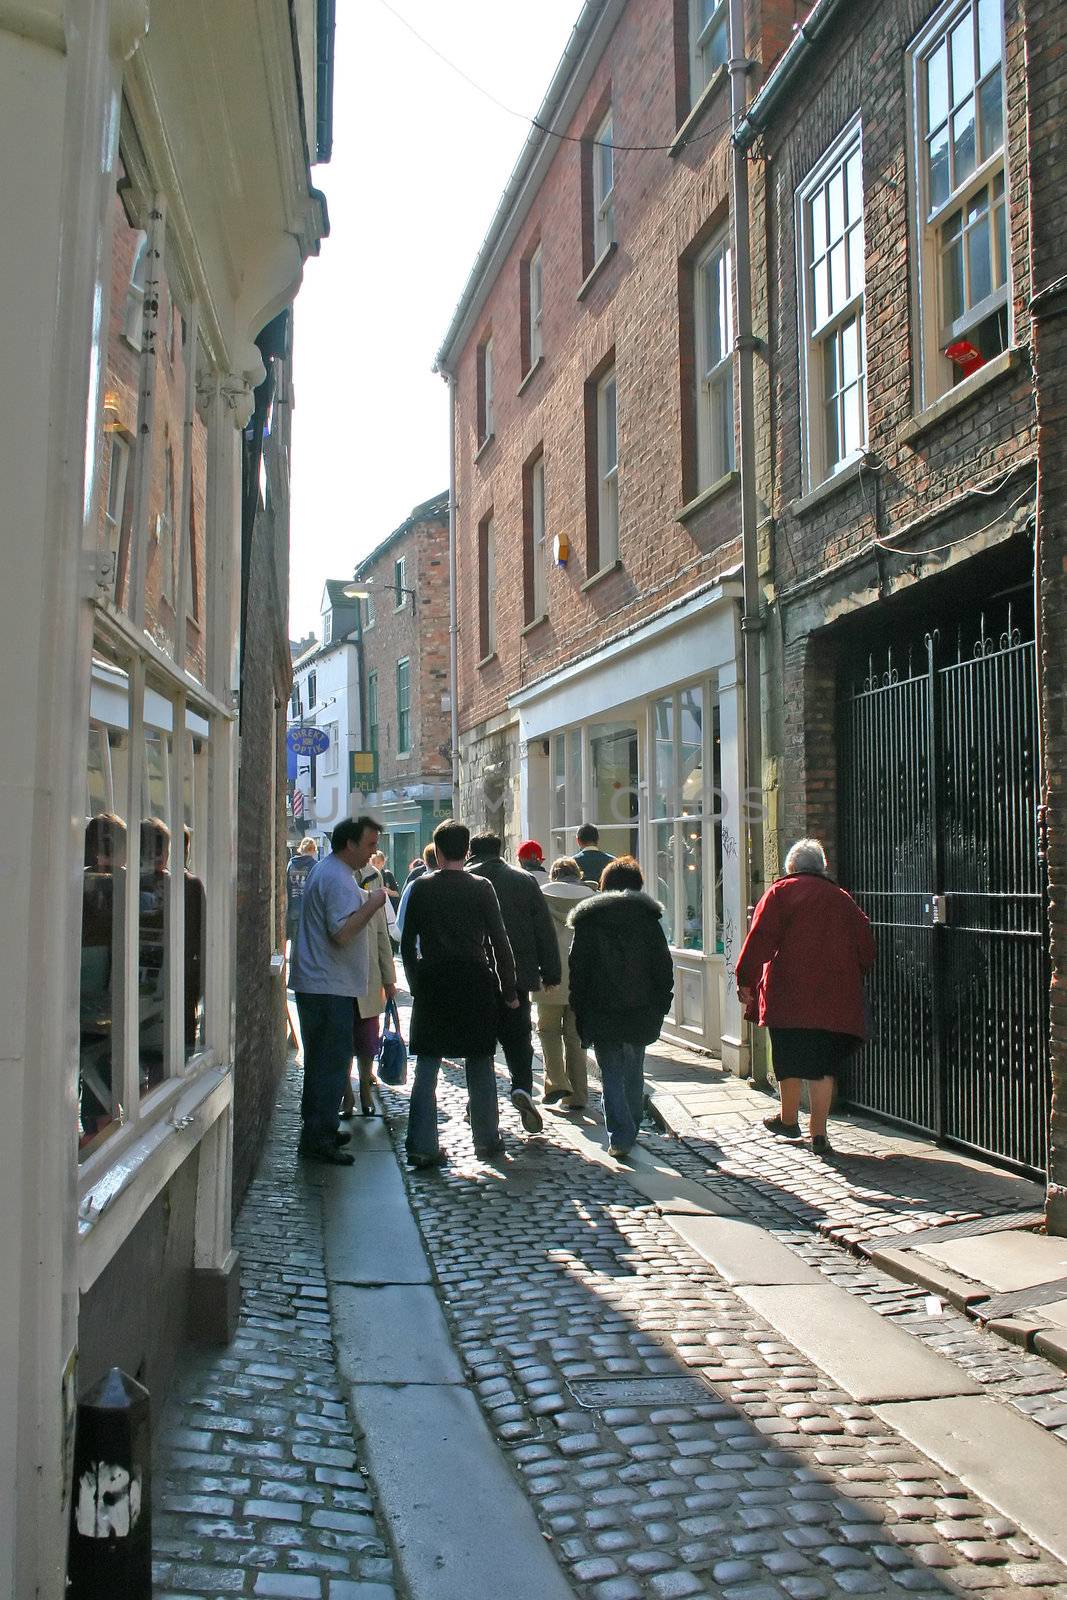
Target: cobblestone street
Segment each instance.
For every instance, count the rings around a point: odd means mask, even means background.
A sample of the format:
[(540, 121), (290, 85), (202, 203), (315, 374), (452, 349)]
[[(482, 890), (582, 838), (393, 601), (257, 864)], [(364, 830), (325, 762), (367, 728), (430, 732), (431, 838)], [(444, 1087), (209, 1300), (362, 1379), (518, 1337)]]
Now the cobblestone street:
[[(904, 1436), (898, 1395), (863, 1385), (864, 1360), (878, 1368), (880, 1349), (845, 1351), (844, 1368), (862, 1375), (848, 1384), (803, 1353), (807, 1328), (780, 1330), (774, 1309), (810, 1292), (808, 1277), (837, 1286), (924, 1362), (918, 1395), (993, 1395), (1060, 1462), (1064, 1374), (858, 1260), (817, 1229), (812, 1195), (797, 1197), (788, 1164), (809, 1170), (809, 1183), (849, 1183), (743, 1126), (730, 1153), (693, 1128), (683, 1143), (648, 1127), (641, 1136), (648, 1167), (623, 1168), (603, 1156), (595, 1122), (548, 1116), (542, 1136), (524, 1136), (500, 1080), (505, 1156), (490, 1165), (474, 1158), (461, 1072), (446, 1065), (439, 1090), (443, 1141), (452, 1159), (441, 1172), (406, 1174), (404, 1181), (463, 1374), (575, 1594), (605, 1600), (724, 1595), (725, 1600), (832, 1600), (839, 1595), (987, 1592), (990, 1600), (1026, 1591), (1067, 1600), (1067, 1571), (1012, 1519)], [(267, 1158), (237, 1223), (245, 1288), (240, 1334), (231, 1349), (188, 1364), (160, 1431), (156, 1487), (156, 1572), (159, 1600), (237, 1594), (332, 1600), (385, 1600), (394, 1593), (435, 1594), (433, 1574), (394, 1571), (389, 1552), (416, 1507), (378, 1502), (369, 1464), (382, 1440), (358, 1440), (330, 1340), (330, 1286), (323, 1241), (324, 1178), (294, 1161), (298, 1064), (284, 1083)], [(690, 1240), (725, 1213), (782, 1256), (774, 1273), (718, 1271)], [(383, 1091), (392, 1137), (401, 1160), (407, 1091)], [(489, 1572), (470, 1600), (508, 1593), (508, 1583)], [(682, 1177), (670, 1204), (657, 1197), (669, 1168)], [(734, 1084), (729, 1089), (765, 1111), (765, 1100)], [(499, 1527), (500, 1556), (508, 1557), (508, 1527)]]

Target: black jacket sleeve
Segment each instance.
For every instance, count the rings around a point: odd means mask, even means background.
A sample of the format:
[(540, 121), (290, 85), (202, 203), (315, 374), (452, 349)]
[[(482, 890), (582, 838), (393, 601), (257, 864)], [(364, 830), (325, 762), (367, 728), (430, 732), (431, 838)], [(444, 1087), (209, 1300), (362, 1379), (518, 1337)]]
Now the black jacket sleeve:
[(669, 1010), (673, 998), (674, 986), (674, 968), (669, 946), (661, 925), (657, 922), (651, 932), (650, 936), (653, 942), (652, 957), (652, 976), (653, 998), (655, 1004), (665, 1016)]
[(421, 913), (420, 908), (423, 898), (419, 893), (420, 885), (417, 880), (412, 886), (404, 918), (404, 924), (401, 936), (401, 955), (409, 987), (414, 995), (418, 979), (419, 957), (417, 953), (417, 941), (421, 923)]

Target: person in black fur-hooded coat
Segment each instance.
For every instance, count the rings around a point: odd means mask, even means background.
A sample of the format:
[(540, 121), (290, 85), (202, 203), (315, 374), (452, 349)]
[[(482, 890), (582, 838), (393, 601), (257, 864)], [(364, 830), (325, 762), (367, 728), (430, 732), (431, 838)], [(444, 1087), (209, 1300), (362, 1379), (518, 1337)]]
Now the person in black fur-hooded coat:
[(603, 873), (600, 892), (576, 906), (569, 919), (574, 935), (570, 956), (570, 998), (582, 1044), (593, 1047), (601, 1076), (610, 1154), (623, 1158), (635, 1142), (643, 1108), (645, 1047), (657, 1039), (673, 996), (673, 962), (663, 928), (659, 903), (643, 892), (643, 876), (635, 858), (627, 856), (612, 861)]

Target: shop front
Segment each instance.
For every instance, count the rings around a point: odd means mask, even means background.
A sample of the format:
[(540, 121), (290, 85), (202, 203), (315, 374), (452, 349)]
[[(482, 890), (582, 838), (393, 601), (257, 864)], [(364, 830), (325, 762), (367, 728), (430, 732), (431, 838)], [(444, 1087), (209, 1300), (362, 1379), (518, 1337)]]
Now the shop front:
[(744, 787), (738, 596), (734, 584), (716, 584), (587, 658), (513, 695), (520, 731), (520, 798), (523, 833), (542, 840), (553, 857), (575, 853), (578, 825), (592, 821), (599, 829), (601, 847), (613, 855), (632, 854), (641, 862), (648, 890), (660, 903), (675, 966), (675, 996), (666, 1032), (715, 1052), (733, 1072), (748, 1071), (741, 1019), (729, 974), (744, 925), (745, 896), (740, 819)]

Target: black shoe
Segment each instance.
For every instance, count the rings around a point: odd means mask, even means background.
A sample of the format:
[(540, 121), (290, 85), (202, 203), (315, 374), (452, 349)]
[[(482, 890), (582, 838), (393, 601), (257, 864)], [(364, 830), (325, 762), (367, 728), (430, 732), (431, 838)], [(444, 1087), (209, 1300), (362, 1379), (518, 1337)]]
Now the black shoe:
[(835, 1154), (827, 1135), (812, 1135), (812, 1153), (818, 1156), (825, 1156)]
[(329, 1144), (316, 1142), (310, 1143), (301, 1142), (298, 1148), (299, 1158), (313, 1163), (343, 1166), (350, 1166), (354, 1164), (354, 1155), (337, 1144)]
[(632, 1147), (624, 1147), (611, 1143), (608, 1148), (608, 1154), (616, 1160), (623, 1160), (627, 1158)]
[(336, 1143), (340, 1146), (350, 1143), (352, 1136), (351, 1130), (342, 1128), (337, 1128), (335, 1135)]
[(798, 1123), (788, 1124), (783, 1121), (780, 1115), (776, 1115), (763, 1119), (763, 1125), (771, 1134), (789, 1139), (800, 1139), (802, 1134)]
[(553, 1089), (543, 1094), (543, 1104), (547, 1107), (552, 1106), (564, 1100), (568, 1095), (568, 1091), (557, 1089)]
[(518, 1112), (524, 1129), (529, 1133), (540, 1133), (544, 1128), (543, 1120), (534, 1103), (532, 1097), (527, 1091), (520, 1089), (514, 1089), (510, 1095), (511, 1102)]
[(422, 1170), (443, 1167), (448, 1163), (448, 1152), (441, 1148), (436, 1154), (421, 1154), (413, 1152), (407, 1152), (407, 1160), (410, 1166), (418, 1170)]
[(503, 1153), (505, 1148), (505, 1142), (501, 1137), (488, 1146), (475, 1146), (475, 1155), (481, 1160), (490, 1160)]

